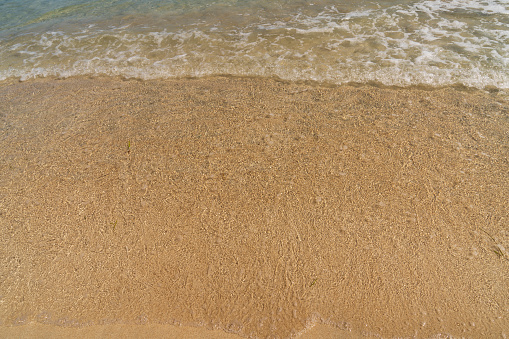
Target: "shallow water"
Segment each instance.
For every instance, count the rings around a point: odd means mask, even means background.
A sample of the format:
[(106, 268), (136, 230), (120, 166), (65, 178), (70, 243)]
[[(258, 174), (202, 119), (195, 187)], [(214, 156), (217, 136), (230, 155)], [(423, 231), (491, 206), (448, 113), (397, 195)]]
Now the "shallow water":
[(2, 0), (0, 4), (0, 80), (15, 77), (23, 80), (40, 76), (109, 75), (147, 79), (219, 75), (274, 77), (294, 81), (316, 81), (337, 84), (352, 82), (376, 82), (388, 85), (406, 86), (419, 84), (437, 86), (461, 84), (480, 88), (490, 87), (509, 88), (509, 0), (475, 1), (471, 0), (367, 1), (282, 1), (251, 0), (247, 1), (222, 0), (216, 1), (197, 0), (175, 1), (82, 1), (72, 0), (48, 1)]
[(0, 327), (36, 323), (64, 326), (139, 324), (177, 324), (219, 329), (253, 338), (290, 338), (321, 324), (343, 332), (333, 337), (365, 338), (505, 338), (509, 332), (509, 235), (506, 222), (509, 218), (508, 103), (497, 92), (376, 88), (372, 86), (312, 86), (261, 79), (217, 77), (203, 79), (124, 81), (110, 77), (75, 77), (64, 80), (4, 82), (0, 90), (0, 167)]

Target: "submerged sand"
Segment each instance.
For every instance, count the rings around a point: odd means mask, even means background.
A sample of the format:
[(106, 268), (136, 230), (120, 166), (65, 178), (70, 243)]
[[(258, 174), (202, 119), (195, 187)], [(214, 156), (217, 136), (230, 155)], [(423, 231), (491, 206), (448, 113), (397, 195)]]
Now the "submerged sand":
[(78, 336), (88, 329), (138, 325), (148, 333), (163, 325), (170, 334), (174, 325), (200, 326), (250, 337), (291, 337), (319, 327), (332, 336), (438, 336), (494, 337), (509, 336), (509, 102), (505, 94), (450, 88), (428, 90), (343, 86), (331, 88), (258, 79), (215, 78), (194, 80), (139, 81), (108, 78), (74, 78), (63, 80), (43, 80), (0, 84), (0, 334), (28, 333), (31, 326), (62, 329)]

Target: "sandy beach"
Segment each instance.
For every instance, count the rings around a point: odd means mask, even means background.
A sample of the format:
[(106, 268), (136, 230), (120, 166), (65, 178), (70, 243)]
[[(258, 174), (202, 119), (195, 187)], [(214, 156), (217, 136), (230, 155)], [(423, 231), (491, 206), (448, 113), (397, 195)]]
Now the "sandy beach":
[(310, 337), (439, 337), (504, 338), (509, 335), (509, 98), (504, 91), (487, 92), (462, 88), (385, 88), (367, 85), (330, 87), (254, 78), (216, 78), (144, 81), (86, 77), (63, 79), (46, 79), (0, 83), (0, 336), (11, 337), (61, 333), (61, 337), (101, 336), (109, 327), (129, 333), (192, 337), (203, 336), (269, 338)]

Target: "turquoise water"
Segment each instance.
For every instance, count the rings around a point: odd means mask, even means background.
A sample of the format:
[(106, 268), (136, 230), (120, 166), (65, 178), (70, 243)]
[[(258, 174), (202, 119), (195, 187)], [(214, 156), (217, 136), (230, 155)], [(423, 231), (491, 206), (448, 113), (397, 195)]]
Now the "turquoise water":
[(74, 0), (0, 0), (0, 80), (11, 78), (27, 79), (50, 76), (65, 77), (77, 75), (111, 75), (144, 79), (222, 75), (274, 77), (287, 80), (302, 81), (309, 80), (337, 84), (353, 82), (375, 82), (396, 86), (424, 85), (439, 86), (460, 84), (480, 88), (490, 87), (509, 88), (509, 0), (452, 0), (448, 1), (428, 0), (341, 1), (323, 0), (312, 1), (258, 0), (166, 0), (116, 0), (96, 1)]

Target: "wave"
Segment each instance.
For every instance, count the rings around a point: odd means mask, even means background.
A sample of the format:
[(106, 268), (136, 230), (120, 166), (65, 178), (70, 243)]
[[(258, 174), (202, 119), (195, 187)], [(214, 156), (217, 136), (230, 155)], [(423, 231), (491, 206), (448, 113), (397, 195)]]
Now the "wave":
[(208, 8), (168, 17), (163, 14), (139, 15), (129, 19), (121, 18), (98, 21), (87, 25), (67, 23), (57, 30), (33, 31), (15, 34), (3, 39), (0, 51), (0, 79), (17, 78), (23, 80), (36, 77), (66, 77), (80, 75), (108, 75), (147, 79), (220, 75), (276, 77), (284, 80), (301, 81), (307, 80), (337, 84), (356, 82), (377, 82), (386, 85), (404, 86), (421, 85), (439, 86), (460, 84), (465, 86), (483, 88), (488, 87), (509, 88), (509, 26), (507, 22), (507, 2), (462, 0), (448, 1), (429, 0), (417, 2), (393, 4), (389, 6), (365, 6), (355, 10), (347, 10), (335, 4), (312, 9), (289, 9), (273, 12), (253, 7)]

